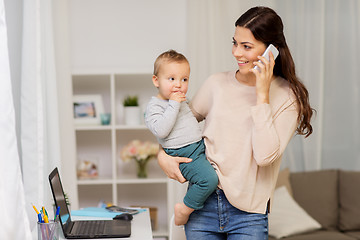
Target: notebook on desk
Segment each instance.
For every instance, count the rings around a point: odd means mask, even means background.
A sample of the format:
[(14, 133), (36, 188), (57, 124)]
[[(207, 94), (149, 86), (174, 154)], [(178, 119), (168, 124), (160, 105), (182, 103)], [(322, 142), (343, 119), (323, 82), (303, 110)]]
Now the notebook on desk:
[(77, 239), (102, 238), (129, 237), (131, 234), (131, 222), (124, 220), (97, 220), (71, 221), (71, 215), (65, 201), (65, 197), (62, 185), (57, 167), (49, 174), (49, 179), (52, 192), (56, 207), (60, 206), (60, 212), (59, 219), (65, 238)]

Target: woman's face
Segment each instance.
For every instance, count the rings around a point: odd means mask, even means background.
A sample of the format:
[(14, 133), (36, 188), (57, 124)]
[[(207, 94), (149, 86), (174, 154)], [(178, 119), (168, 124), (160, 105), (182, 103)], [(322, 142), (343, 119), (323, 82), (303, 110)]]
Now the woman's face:
[(255, 39), (251, 31), (247, 28), (236, 26), (235, 33), (233, 38), (233, 42), (232, 53), (236, 60), (238, 65), (240, 74), (254, 74), (248, 71), (256, 65), (252, 63), (259, 60), (257, 57), (262, 55), (266, 48), (266, 45), (262, 42)]

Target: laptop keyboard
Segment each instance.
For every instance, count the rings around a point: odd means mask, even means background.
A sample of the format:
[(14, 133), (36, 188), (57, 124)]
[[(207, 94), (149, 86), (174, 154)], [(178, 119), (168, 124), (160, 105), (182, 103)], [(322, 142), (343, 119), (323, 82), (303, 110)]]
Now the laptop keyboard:
[(84, 235), (100, 235), (104, 233), (105, 225), (105, 221), (80, 221), (76, 223), (78, 226), (75, 234)]

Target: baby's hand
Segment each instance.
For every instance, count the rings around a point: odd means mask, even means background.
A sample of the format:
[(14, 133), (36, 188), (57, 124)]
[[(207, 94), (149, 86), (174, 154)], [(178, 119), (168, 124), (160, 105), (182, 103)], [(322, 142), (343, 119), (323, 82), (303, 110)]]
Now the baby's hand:
[(170, 95), (170, 100), (172, 100), (176, 101), (180, 103), (184, 101), (186, 101), (186, 97), (184, 93), (180, 92), (175, 92)]

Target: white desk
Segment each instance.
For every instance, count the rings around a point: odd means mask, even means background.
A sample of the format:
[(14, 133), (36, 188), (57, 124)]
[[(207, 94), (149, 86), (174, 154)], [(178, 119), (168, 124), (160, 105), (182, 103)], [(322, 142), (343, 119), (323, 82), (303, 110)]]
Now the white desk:
[[(131, 234), (130, 238), (104, 238), (107, 240), (115, 239), (120, 240), (151, 240), (153, 239), (150, 219), (149, 210), (148, 210), (137, 214), (136, 214), (131, 222)], [(72, 220), (93, 220), (96, 218), (90, 217), (71, 216)], [(60, 239), (66, 239), (63, 234), (62, 230), (60, 228)], [(112, 218), (100, 218), (106, 220)]]

